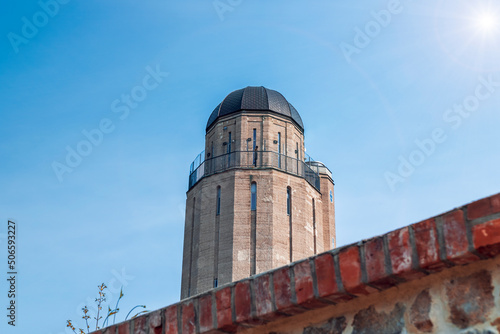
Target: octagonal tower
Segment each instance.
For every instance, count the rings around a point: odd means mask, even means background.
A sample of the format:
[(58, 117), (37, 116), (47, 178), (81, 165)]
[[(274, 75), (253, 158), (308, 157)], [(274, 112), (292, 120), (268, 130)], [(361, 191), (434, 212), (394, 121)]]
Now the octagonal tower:
[(212, 288), (275, 268), (335, 247), (334, 188), (331, 172), (324, 164), (313, 160), (305, 154), (304, 137), (304, 127), (299, 113), (279, 92), (262, 87), (247, 87), (231, 93), (217, 106), (210, 116), (206, 128), (205, 149), (191, 165), (187, 195), (182, 273), (181, 299), (204, 292)]

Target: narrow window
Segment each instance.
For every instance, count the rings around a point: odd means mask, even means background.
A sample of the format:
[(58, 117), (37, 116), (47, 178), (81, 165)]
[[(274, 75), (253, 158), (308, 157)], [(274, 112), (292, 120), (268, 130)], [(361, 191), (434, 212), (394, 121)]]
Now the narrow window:
[(250, 243), (251, 250), (250, 259), (250, 275), (256, 275), (256, 247), (257, 249), (256, 240), (257, 233), (256, 228), (256, 214), (257, 214), (256, 210), (257, 190), (256, 183), (252, 181), (251, 186), (251, 214), (250, 216), (251, 220), (250, 224), (251, 228)]
[(254, 167), (257, 167), (258, 153), (257, 154), (258, 146), (256, 144), (256, 130), (254, 127), (253, 132), (253, 163)]
[(291, 213), (291, 188), (289, 187), (287, 187), (287, 197), (286, 201), (287, 209), (287, 215), (290, 215)]
[(189, 262), (189, 267), (188, 288), (188, 297), (191, 296), (191, 290), (192, 270), (193, 257), (194, 247), (194, 238), (195, 218), (196, 198), (193, 198), (192, 210), (191, 227), (191, 235), (190, 242), (191, 246)]
[(212, 140), (211, 145), (211, 149), (210, 158), (208, 167), (209, 173), (212, 173), (213, 171), (215, 161), (214, 157), (214, 144)]
[(281, 168), (281, 134), (282, 133), (278, 132), (278, 168)]
[(313, 236), (314, 250), (314, 254), (317, 254), (317, 248), (316, 227), (316, 223), (315, 206), (315, 201), (316, 200), (312, 199), (312, 206), (313, 230)]
[(221, 188), (219, 185), (217, 188), (217, 193), (216, 210), (216, 215), (220, 215), (221, 198)]
[(215, 217), (214, 240), (214, 248), (213, 267), (214, 265), (213, 275), (214, 279), (213, 284), (214, 289), (218, 284), (218, 273), (219, 255), (220, 227), (220, 187), (221, 186), (217, 187), (217, 214)]
[(296, 174), (297, 172), (300, 176), (301, 175), (301, 171), (299, 170), (299, 166), (302, 166), (300, 165), (299, 164), (299, 150), (298, 141), (296, 144), (296, 151), (295, 149), (296, 157)]
[(291, 193), (291, 188), (287, 186), (287, 212), (289, 219), (289, 247), (290, 245), (289, 252), (289, 258), (290, 262), (293, 262), (293, 232), (292, 226), (293, 228), (292, 219), (291, 209), (292, 210), (291, 204), (292, 205), (291, 200), (292, 202)]
[(254, 211), (256, 210), (256, 202), (257, 198), (256, 189), (256, 184), (254, 181), (251, 185), (251, 210)]
[(231, 167), (231, 145), (232, 139), (231, 132), (229, 132), (228, 135), (228, 143), (227, 147), (228, 161), (228, 167)]

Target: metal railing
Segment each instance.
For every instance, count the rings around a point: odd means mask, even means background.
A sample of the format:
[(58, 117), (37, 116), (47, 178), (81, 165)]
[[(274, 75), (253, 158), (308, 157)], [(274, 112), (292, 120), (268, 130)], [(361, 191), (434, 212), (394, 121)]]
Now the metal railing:
[(203, 177), (234, 168), (256, 169), (263, 168), (272, 168), (284, 171), (304, 178), (314, 187), (320, 191), (319, 167), (311, 162), (313, 160), (304, 161), (272, 151), (235, 151), (201, 161), (204, 151), (199, 155), (191, 165), (189, 180), (189, 190)]

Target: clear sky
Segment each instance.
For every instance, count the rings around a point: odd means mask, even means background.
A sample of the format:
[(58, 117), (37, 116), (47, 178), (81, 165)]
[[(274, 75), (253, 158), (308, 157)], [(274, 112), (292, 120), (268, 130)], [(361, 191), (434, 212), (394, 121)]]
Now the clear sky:
[[(338, 246), (348, 244), (405, 226), (500, 191), (500, 51), (500, 5), (495, 1), (409, 1), (265, 1), (261, 0), (133, 1), (20, 0), (4, 6), (0, 23), (0, 243), (0, 333), (64, 333), (67, 318), (82, 326), (79, 309), (97, 295), (97, 285), (103, 282), (115, 287), (125, 283), (120, 321), (132, 306), (145, 303), (151, 311), (179, 300), (185, 200), (190, 163), (203, 148), (206, 121), (213, 109), (230, 92), (247, 86), (260, 85), (279, 91), (294, 105), (304, 120), (307, 153), (328, 165), (334, 175)], [(9, 217), (17, 222), (17, 327), (7, 326), (6, 236)], [(109, 300), (114, 303), (118, 294), (114, 288)]]

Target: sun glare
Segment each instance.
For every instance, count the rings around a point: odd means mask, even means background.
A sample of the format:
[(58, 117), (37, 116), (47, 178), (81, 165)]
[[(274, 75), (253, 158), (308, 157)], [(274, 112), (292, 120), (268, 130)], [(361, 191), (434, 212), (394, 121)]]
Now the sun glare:
[(498, 18), (495, 14), (491, 13), (484, 13), (479, 15), (478, 15), (475, 21), (477, 28), (484, 33), (491, 33), (496, 31), (498, 27)]

